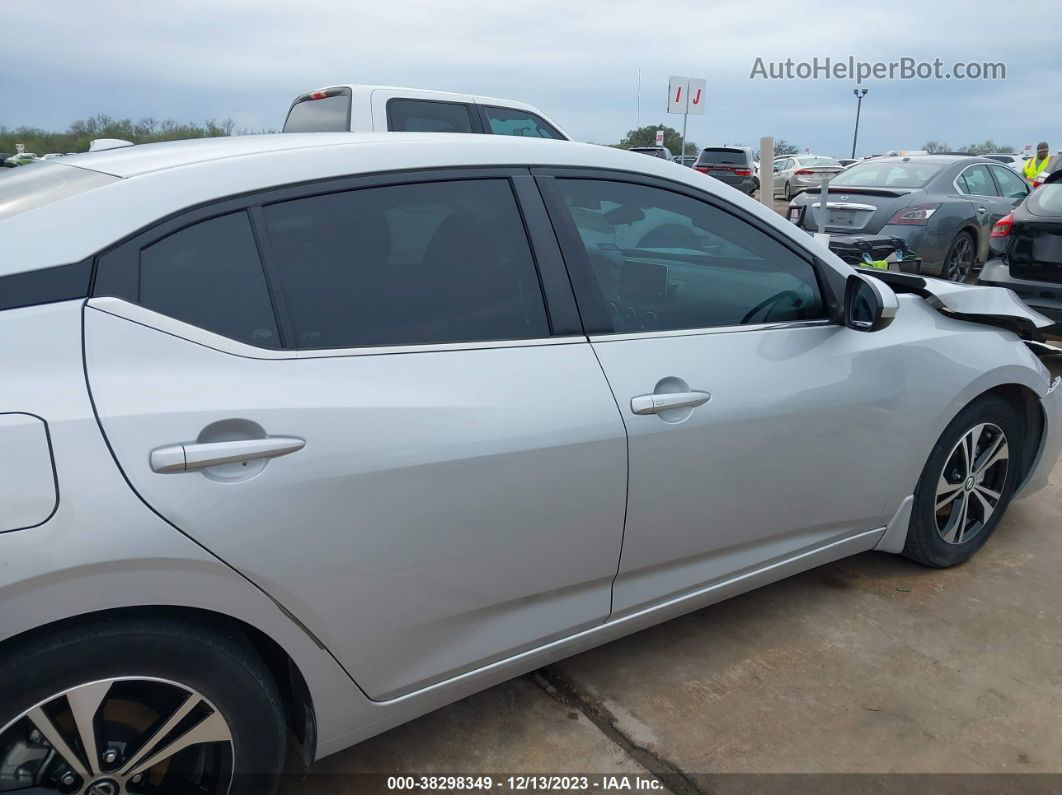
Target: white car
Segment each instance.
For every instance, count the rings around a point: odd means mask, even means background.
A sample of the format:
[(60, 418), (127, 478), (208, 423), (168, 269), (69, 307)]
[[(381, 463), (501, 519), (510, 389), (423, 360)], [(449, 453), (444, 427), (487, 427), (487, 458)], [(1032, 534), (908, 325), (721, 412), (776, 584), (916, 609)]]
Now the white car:
[(506, 679), (722, 599), (846, 556), (877, 548), (938, 567), (962, 563), (986, 543), (1012, 500), (1044, 486), (1062, 445), (1062, 390), (1024, 339), (1049, 322), (1006, 291), (885, 272), (858, 272), (766, 206), (689, 168), (603, 146), (496, 136), (392, 133), (256, 135), (123, 147), (33, 165), (0, 181), (0, 792), (148, 795), (271, 795), (290, 740), (298, 767)]
[(1011, 153), (992, 153), (983, 155), (983, 157), (993, 159), (1006, 165), (1024, 178), (1024, 169), (1026, 158), (1022, 155)]
[(831, 177), (843, 171), (843, 167), (833, 157), (810, 154), (775, 157), (773, 163), (774, 179), (774, 193), (776, 197), (780, 195), (788, 201), (794, 196), (808, 188), (820, 186), (824, 176)]
[(544, 113), (533, 106), (519, 101), (431, 90), (368, 85), (347, 84), (322, 88), (302, 94), (293, 100), (283, 127), (284, 133), (359, 131), (482, 133), (520, 137), (571, 140), (570, 135)]

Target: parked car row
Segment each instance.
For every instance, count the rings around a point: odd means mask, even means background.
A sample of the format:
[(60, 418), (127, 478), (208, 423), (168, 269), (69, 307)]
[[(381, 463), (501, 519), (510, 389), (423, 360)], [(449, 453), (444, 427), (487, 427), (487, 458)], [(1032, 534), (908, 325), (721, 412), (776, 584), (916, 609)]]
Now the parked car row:
[(990, 245), (992, 256), (985, 264), (978, 278), (978, 284), (1010, 288), (1030, 306), (1056, 322), (1051, 332), (1062, 337), (1062, 170), (1056, 170), (1046, 177), (1043, 185), (1029, 194), (1014, 210), (995, 223), (991, 232)]

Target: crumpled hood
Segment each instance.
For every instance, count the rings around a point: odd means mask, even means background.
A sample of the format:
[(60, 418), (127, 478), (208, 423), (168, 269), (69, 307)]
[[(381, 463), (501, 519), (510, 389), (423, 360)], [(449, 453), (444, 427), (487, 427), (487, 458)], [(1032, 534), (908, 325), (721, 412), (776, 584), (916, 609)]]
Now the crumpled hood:
[(1029, 307), (1011, 290), (999, 287), (964, 284), (898, 272), (859, 268), (860, 272), (873, 276), (885, 282), (897, 293), (914, 293), (924, 298), (929, 305), (949, 316), (960, 319), (1008, 328), (1023, 337), (1039, 337), (1038, 329), (1046, 328), (1053, 325), (1054, 321)]

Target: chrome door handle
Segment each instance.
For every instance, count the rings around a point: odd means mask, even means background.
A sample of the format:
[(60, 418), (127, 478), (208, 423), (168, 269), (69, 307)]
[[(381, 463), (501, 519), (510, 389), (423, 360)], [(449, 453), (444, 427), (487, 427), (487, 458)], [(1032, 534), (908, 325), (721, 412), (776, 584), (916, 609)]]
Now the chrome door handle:
[(711, 398), (710, 393), (702, 391), (691, 391), (675, 393), (659, 393), (637, 396), (631, 399), (631, 409), (634, 414), (641, 415), (655, 414), (668, 409), (691, 408), (706, 404)]
[(150, 454), (150, 463), (152, 470), (158, 473), (173, 473), (199, 470), (224, 464), (251, 460), (272, 458), (296, 452), (305, 446), (305, 440), (295, 437), (276, 436), (266, 438), (207, 443), (191, 443), (172, 445), (154, 449)]
[(982, 214), (986, 212), (986, 208), (984, 207), (978, 207), (976, 211), (980, 214)]

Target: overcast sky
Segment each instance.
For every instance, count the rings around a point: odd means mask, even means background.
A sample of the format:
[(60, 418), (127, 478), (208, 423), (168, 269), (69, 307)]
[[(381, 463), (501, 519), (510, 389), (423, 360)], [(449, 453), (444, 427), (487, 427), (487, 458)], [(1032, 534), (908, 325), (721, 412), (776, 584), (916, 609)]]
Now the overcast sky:
[(850, 149), (855, 113), (854, 80), (750, 80), (756, 57), (769, 61), (821, 59), (891, 61), (907, 55), (925, 61), (1004, 62), (1006, 80), (868, 80), (860, 130), (860, 153), (919, 148), (928, 138), (959, 145), (989, 138), (1018, 147), (1047, 138), (1053, 150), (1062, 149), (1062, 4), (1055, 0), (1007, 3), (967, 0), (963, 2), (815, 0), (803, 3), (777, 3), (770, 18), (758, 13), (766, 4), (696, 0), (628, 3), (617, 0), (522, 0), (518, 2), (254, 0), (184, 0), (179, 3), (47, 0), (0, 0), (7, 23), (0, 52), (0, 125), (63, 129), (73, 120), (100, 112), (117, 117), (193, 120), (230, 117), (242, 128), (280, 128), (292, 96), (315, 87), (344, 82), (414, 86), (521, 99), (539, 106), (580, 139), (611, 144), (638, 123), (637, 80), (641, 69), (641, 124), (664, 122), (681, 129), (681, 117), (664, 113), (668, 75), (689, 75), (708, 79), (707, 114), (689, 119), (689, 138), (699, 143), (756, 143), (761, 135), (780, 137), (817, 152), (843, 157)]

